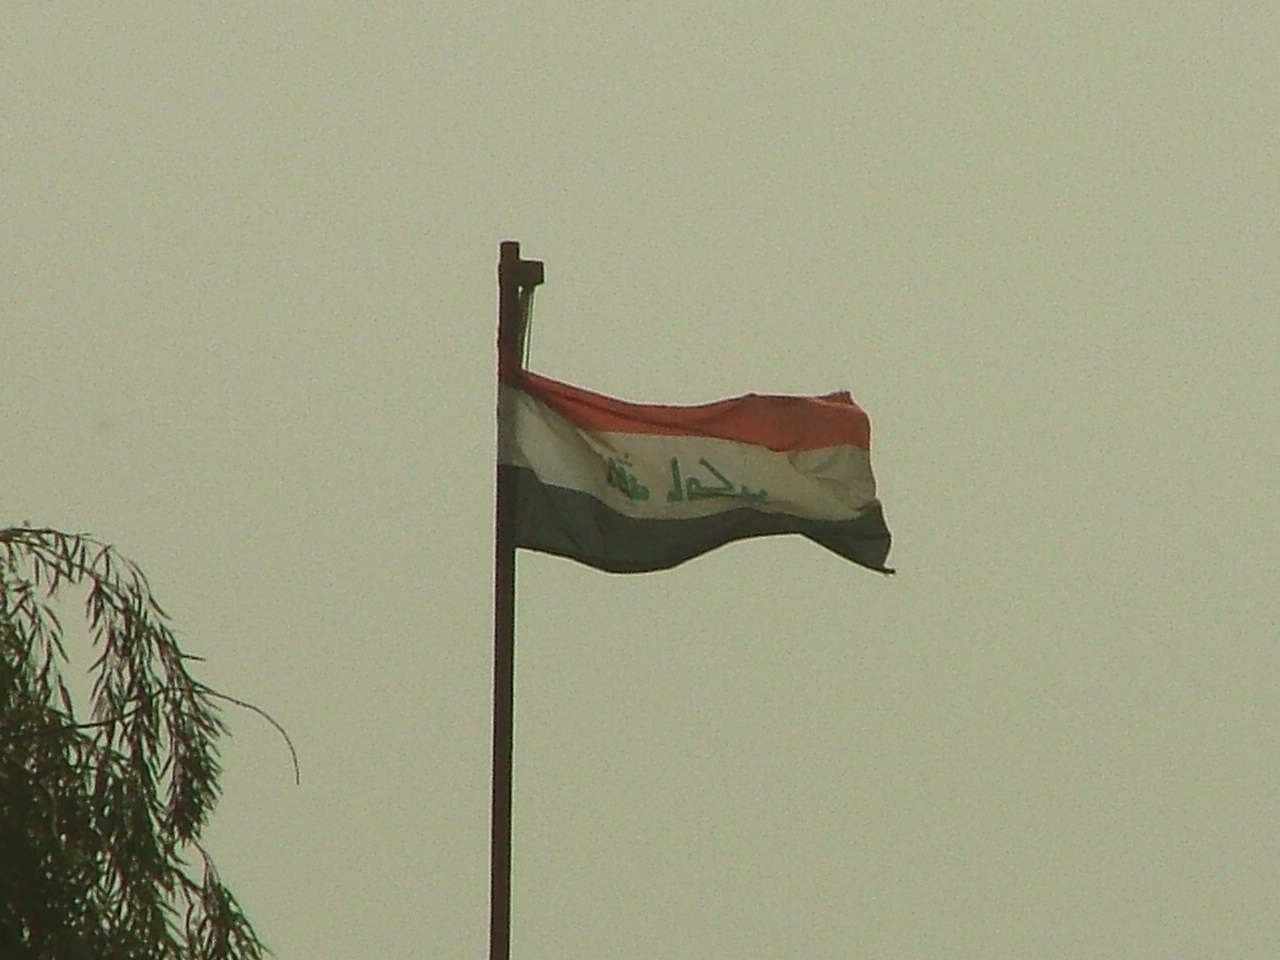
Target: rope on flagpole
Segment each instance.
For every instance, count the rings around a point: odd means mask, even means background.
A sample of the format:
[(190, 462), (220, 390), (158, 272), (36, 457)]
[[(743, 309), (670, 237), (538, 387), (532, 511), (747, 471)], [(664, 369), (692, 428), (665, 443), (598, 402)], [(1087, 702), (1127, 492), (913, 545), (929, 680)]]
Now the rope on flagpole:
[(521, 360), (521, 370), (528, 369), (530, 357), (533, 319), (533, 306), (536, 287), (522, 288), (520, 303), (523, 329), (523, 346)]

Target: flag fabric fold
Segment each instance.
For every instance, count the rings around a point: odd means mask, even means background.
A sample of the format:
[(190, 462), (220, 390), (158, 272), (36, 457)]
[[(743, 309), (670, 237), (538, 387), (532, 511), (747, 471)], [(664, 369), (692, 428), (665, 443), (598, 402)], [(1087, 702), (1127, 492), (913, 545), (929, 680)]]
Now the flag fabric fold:
[(799, 534), (860, 565), (885, 573), (890, 538), (870, 466), (870, 421), (847, 392), (811, 397), (749, 395), (696, 406), (635, 405), (503, 364), (499, 387), (498, 470), (515, 489), (515, 545), (572, 559), (608, 572), (631, 573), (667, 569), (732, 541), (768, 535)]

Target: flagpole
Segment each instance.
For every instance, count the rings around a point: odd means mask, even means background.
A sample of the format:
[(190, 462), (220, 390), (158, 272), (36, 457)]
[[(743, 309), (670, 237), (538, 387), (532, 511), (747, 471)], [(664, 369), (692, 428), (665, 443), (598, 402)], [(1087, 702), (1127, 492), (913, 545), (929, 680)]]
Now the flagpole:
[[(496, 469), (495, 492), (494, 662), (490, 891), (490, 960), (510, 960), (513, 739), (514, 731), (515, 586), (515, 489), (505, 471)], [(499, 363), (508, 362), (521, 367), (526, 329), (528, 295), (544, 278), (543, 262), (520, 259), (520, 242), (508, 240), (500, 244), (498, 271), (499, 304), (498, 313)], [(503, 448), (510, 425), (505, 421), (499, 404), (498, 445)]]

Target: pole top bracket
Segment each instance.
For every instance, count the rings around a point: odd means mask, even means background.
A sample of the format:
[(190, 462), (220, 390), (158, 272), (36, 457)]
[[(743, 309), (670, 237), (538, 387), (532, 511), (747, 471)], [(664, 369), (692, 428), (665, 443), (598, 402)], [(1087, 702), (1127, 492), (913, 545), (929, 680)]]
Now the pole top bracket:
[(508, 285), (527, 290), (545, 283), (545, 270), (543, 261), (522, 259), (520, 255), (520, 241), (507, 240), (500, 243), (499, 272), (499, 282), (504, 288)]

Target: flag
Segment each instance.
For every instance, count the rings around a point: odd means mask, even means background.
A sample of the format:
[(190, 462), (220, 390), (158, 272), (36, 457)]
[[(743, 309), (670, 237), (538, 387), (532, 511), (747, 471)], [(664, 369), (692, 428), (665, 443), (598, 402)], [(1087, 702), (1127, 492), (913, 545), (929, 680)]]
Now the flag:
[(632, 573), (667, 569), (732, 541), (767, 535), (799, 534), (858, 564), (884, 573), (890, 538), (870, 467), (870, 421), (846, 391), (813, 397), (751, 395), (695, 406), (637, 404), (611, 398), (504, 364), (500, 382), (498, 471), (514, 489), (516, 546), (569, 558), (608, 572)]

